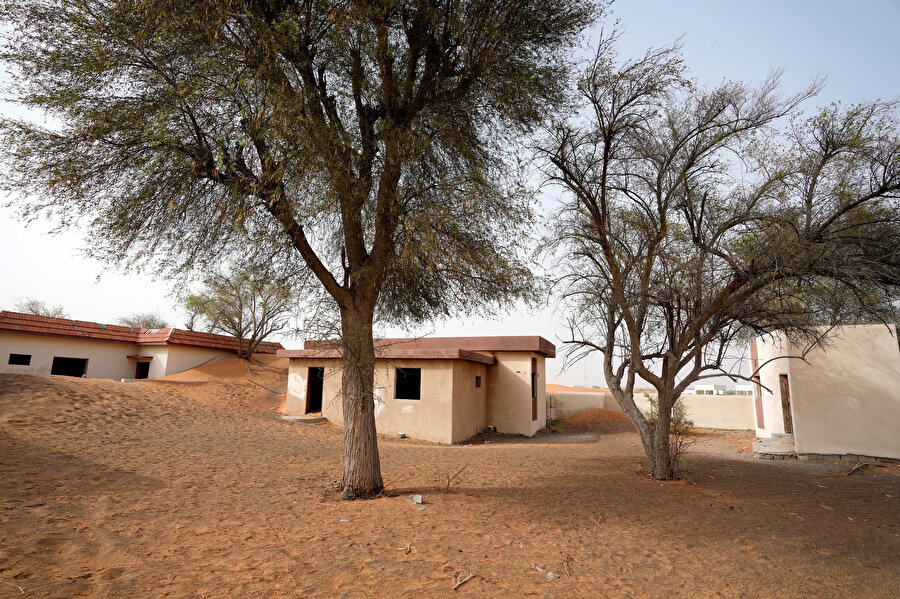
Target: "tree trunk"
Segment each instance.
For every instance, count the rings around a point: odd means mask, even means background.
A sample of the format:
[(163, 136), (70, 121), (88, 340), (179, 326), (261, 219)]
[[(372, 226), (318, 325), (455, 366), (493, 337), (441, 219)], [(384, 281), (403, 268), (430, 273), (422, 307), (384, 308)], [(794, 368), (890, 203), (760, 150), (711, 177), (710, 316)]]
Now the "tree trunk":
[(355, 307), (341, 311), (343, 343), (342, 400), (344, 427), (344, 450), (343, 475), (341, 483), (342, 499), (348, 500), (373, 498), (382, 492), (383, 486), (377, 443), (374, 410), (374, 373), (375, 361), (372, 326), (374, 306)]
[(671, 450), (670, 435), (673, 402), (661, 394), (658, 397), (658, 417), (653, 437), (652, 452), (648, 456), (652, 476), (659, 480), (672, 480), (675, 476), (675, 466)]

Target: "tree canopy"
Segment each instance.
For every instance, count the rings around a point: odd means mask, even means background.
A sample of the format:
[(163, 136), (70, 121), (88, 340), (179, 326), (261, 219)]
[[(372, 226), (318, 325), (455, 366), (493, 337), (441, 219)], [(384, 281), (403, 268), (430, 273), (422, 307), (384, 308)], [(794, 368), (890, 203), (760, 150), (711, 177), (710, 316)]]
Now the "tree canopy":
[[(587, 117), (556, 126), (544, 145), (548, 177), (567, 191), (550, 247), (564, 258), (560, 286), (571, 305), (573, 358), (597, 351), (603, 356), (606, 383), (641, 435), (654, 477), (665, 479), (676, 473), (670, 449), (669, 425), (674, 404), (690, 383), (712, 376), (745, 376), (732, 370), (735, 345), (751, 336), (780, 330), (814, 344), (823, 341), (823, 326), (850, 321), (883, 321), (895, 317), (900, 278), (900, 130), (895, 102), (874, 102), (851, 107), (831, 106), (805, 118), (797, 112), (799, 104), (819, 91), (817, 83), (791, 97), (779, 95), (777, 72), (757, 87), (731, 81), (705, 91), (688, 79), (677, 46), (652, 50), (639, 59), (620, 61), (615, 53), (615, 35), (601, 39), (596, 57), (579, 84)], [(659, 393), (659, 419), (654, 431), (632, 400), (636, 376), (650, 383)]]
[(523, 231), (532, 215), (529, 194), (520, 186), (510, 151), (565, 99), (571, 47), (603, 7), (586, 0), (543, 2), (535, 0), (354, 1), (170, 0), (27, 0), (3, 5), (0, 17), (9, 27), (1, 55), (13, 71), (19, 101), (46, 113), (61, 124), (50, 129), (8, 119), (2, 122), (9, 186), (30, 193), (30, 214), (52, 213), (68, 224), (82, 217), (91, 220), (94, 253), (119, 262), (155, 258), (166, 270), (189, 270), (252, 247), (286, 248), (300, 256), (340, 314), (344, 369), (345, 464), (342, 485), (345, 498), (373, 496), (382, 486), (374, 433), (372, 323), (375, 315), (412, 322), (521, 297), (529, 292), (531, 276), (521, 259)]

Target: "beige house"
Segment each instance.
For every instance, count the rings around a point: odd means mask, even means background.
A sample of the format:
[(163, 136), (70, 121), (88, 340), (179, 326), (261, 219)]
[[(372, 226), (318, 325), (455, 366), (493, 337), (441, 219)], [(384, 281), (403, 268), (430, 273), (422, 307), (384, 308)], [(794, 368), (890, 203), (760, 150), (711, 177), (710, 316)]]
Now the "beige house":
[(759, 384), (755, 385), (754, 406), (757, 435), (763, 439), (775, 439), (780, 451), (795, 453), (801, 458), (872, 457), (900, 459), (900, 349), (896, 325), (841, 326), (828, 346), (808, 353), (805, 360), (787, 358), (801, 355), (804, 348), (793, 346), (783, 335), (759, 338), (749, 346), (753, 371), (759, 370)]
[[(0, 311), (0, 372), (26, 374), (47, 374), (94, 378), (139, 379), (154, 378), (179, 372), (221, 359), (237, 357), (235, 337), (174, 329), (135, 329), (129, 327)], [(271, 354), (282, 348), (280, 344), (263, 342), (256, 352)]]
[[(376, 339), (375, 392), (376, 429), (382, 433), (404, 433), (410, 437), (444, 443), (457, 443), (489, 428), (498, 432), (531, 436), (546, 425), (545, 359), (555, 357), (555, 345), (538, 336), (506, 336), (498, 337), (423, 338), (419, 339)], [(285, 411), (288, 416), (320, 413), (331, 422), (342, 424), (341, 387), (342, 356), (331, 341), (307, 341), (303, 350), (280, 350), (278, 356), (290, 358), (288, 388)]]

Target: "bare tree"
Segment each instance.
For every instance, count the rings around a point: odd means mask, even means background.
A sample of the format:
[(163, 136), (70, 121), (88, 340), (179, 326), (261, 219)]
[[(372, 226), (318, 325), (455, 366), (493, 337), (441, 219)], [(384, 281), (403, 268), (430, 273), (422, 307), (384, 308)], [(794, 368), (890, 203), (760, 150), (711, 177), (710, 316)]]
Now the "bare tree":
[(287, 329), (295, 315), (296, 294), (289, 281), (266, 269), (256, 268), (248, 270), (233, 270), (229, 272), (216, 272), (204, 280), (204, 288), (200, 293), (188, 295), (183, 302), (195, 321), (204, 320), (208, 330), (221, 332), (237, 338), (239, 358), (249, 359), (263, 340), (275, 333)]
[(143, 2), (23, 0), (0, 5), (5, 41), (1, 55), (16, 75), (14, 95), (25, 105), (49, 112), (62, 127), (49, 130), (24, 121), (3, 121), (7, 185), (33, 197), (28, 214), (60, 213), (68, 224), (88, 214), (93, 224), (92, 250), (101, 257), (131, 263), (137, 258), (168, 269), (192, 269), (253, 246), (272, 245), (301, 257), (340, 316), (344, 437), (343, 498), (373, 498), (383, 489), (374, 418), (374, 321), (376, 316), (410, 322), (518, 299), (531, 291), (531, 275), (522, 258), (521, 239), (531, 216), (530, 197), (518, 183), (511, 151), (565, 100), (570, 54), (582, 29), (602, 10), (592, 0), (460, 0), (429, 2), (202, 0), (150, 0)]
[(158, 312), (135, 312), (121, 317), (116, 320), (118, 324), (138, 329), (156, 329), (167, 328), (170, 326), (165, 317)]
[(68, 314), (61, 305), (51, 306), (42, 301), (35, 298), (20, 298), (16, 305), (16, 310), (21, 313), (50, 317), (57, 318), (69, 318)]
[[(568, 192), (550, 249), (563, 255), (567, 270), (558, 282), (572, 308), (570, 360), (595, 352), (602, 354), (607, 386), (639, 432), (654, 477), (667, 480), (675, 475), (669, 433), (673, 407), (686, 388), (699, 379), (725, 375), (743, 379), (729, 360), (729, 351), (750, 335), (782, 330), (813, 345), (823, 341), (823, 324), (891, 317), (900, 278), (900, 147), (894, 103), (873, 103), (850, 108), (831, 106), (804, 120), (795, 114), (798, 103), (818, 92), (818, 82), (792, 97), (779, 96), (777, 72), (756, 88), (730, 82), (705, 92), (686, 79), (677, 46), (650, 51), (640, 59), (620, 62), (614, 51), (615, 35), (602, 38), (595, 59), (578, 86), (586, 105), (584, 125), (559, 124), (543, 148), (550, 179)], [(652, 428), (632, 399), (636, 376), (648, 381), (658, 392), (659, 422)]]

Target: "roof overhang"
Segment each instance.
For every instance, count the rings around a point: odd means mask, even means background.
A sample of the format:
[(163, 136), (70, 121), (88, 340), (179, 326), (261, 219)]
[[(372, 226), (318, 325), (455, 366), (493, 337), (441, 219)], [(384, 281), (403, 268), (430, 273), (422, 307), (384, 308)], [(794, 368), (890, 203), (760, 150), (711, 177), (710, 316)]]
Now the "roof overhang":
[[(494, 365), (496, 361), (495, 357), (468, 350), (458, 349), (407, 349), (388, 347), (390, 348), (376, 348), (376, 360), (457, 360), (466, 361), (488, 365)], [(342, 360), (342, 353), (339, 349), (327, 348), (318, 349), (288, 350), (281, 350), (277, 352), (278, 357), (283, 357), (293, 359), (322, 360)]]

